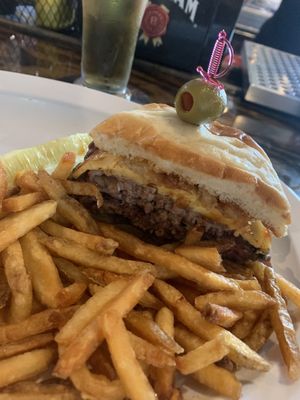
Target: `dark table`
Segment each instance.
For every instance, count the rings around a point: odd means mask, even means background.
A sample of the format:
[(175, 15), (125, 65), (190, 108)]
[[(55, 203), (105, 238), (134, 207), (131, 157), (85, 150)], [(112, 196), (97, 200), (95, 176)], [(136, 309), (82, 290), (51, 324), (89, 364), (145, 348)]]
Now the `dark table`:
[[(225, 82), (226, 90), (229, 97), (229, 105), (228, 110), (222, 117), (223, 122), (239, 128), (253, 136), (263, 147), (270, 157), (281, 179), (300, 196), (300, 119), (289, 116), (247, 103), (242, 99), (241, 77), (238, 71), (234, 71)], [(76, 39), (65, 37), (54, 33), (44, 34), (40, 32), (33, 32), (25, 27), (20, 31), (19, 27), (0, 21), (0, 69), (45, 77), (70, 82), (74, 82), (80, 75), (80, 42)], [(129, 85), (133, 95), (132, 100), (141, 103), (156, 102), (172, 104), (177, 90), (183, 83), (192, 78), (191, 75), (151, 64), (137, 60), (134, 64)]]

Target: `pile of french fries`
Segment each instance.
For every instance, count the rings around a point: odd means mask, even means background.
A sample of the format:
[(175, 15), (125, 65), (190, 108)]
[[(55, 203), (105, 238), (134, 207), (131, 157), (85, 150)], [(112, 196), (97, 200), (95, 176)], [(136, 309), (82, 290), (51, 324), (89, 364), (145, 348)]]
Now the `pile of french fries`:
[(174, 375), (188, 376), (220, 395), (235, 400), (240, 398), (242, 387), (234, 373), (241, 367), (267, 372), (271, 365), (258, 354), (273, 332), (276, 334), (288, 376), (294, 381), (300, 377), (300, 355), (292, 320), (287, 310), (287, 299), (300, 308), (300, 290), (269, 267), (259, 262), (238, 265), (221, 259), (222, 243), (202, 241), (202, 232), (191, 230), (182, 243), (174, 243), (159, 247), (144, 242), (132, 234), (113, 225), (96, 221), (77, 199), (81, 196), (93, 196), (99, 208), (103, 205), (103, 198), (95, 185), (71, 180), (76, 155), (66, 152), (51, 175), (44, 171), (21, 171), (16, 175), (14, 192), (8, 194), (4, 168), (0, 169), (0, 198), (1, 208), (0, 231), (0, 399), (40, 399), (63, 400), (84, 399), (119, 400), (127, 398), (135, 400), (182, 400), (182, 394)]

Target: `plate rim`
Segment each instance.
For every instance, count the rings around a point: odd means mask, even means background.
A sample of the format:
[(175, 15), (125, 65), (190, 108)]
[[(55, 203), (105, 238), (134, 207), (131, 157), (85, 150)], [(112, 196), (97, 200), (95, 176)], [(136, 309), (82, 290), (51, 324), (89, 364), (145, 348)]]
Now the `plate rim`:
[[(0, 94), (6, 94), (29, 98), (35, 100), (42, 100), (58, 103), (63, 103), (72, 106), (80, 107), (95, 111), (101, 110), (103, 113), (112, 114), (111, 108), (112, 103), (120, 109), (124, 108), (124, 111), (133, 109), (137, 104), (121, 97), (116, 96), (100, 91), (71, 83), (60, 81), (54, 79), (8, 71), (0, 71)], [(98, 107), (101, 100), (101, 108)]]

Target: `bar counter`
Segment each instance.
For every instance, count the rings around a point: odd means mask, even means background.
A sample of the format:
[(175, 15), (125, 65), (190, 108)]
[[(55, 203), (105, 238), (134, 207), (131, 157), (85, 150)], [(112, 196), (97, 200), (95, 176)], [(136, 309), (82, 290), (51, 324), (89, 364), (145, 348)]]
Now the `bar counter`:
[[(281, 179), (300, 196), (300, 119), (245, 102), (243, 98), (242, 80), (240, 71), (235, 70), (228, 77), (224, 83), (229, 99), (228, 108), (221, 121), (241, 129), (255, 138), (260, 145), (264, 148), (270, 157)], [(31, 31), (25, 27), (21, 29), (13, 24), (4, 23), (0, 22), (0, 69), (65, 81), (72, 83), (80, 77), (80, 58), (81, 49), (79, 40), (52, 33), (45, 35)], [(136, 60), (132, 72), (129, 84), (132, 95), (132, 100), (139, 103), (155, 102), (172, 104), (178, 88), (185, 82), (193, 78), (190, 74), (168, 69), (164, 67), (151, 64), (144, 61)]]

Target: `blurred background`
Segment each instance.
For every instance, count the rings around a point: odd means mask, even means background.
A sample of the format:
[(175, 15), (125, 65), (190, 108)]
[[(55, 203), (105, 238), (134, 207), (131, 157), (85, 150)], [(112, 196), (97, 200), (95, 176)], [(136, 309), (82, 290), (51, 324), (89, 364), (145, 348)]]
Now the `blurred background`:
[[(197, 64), (206, 64), (217, 34), (220, 29), (225, 29), (233, 41), (236, 50), (240, 49), (244, 40), (255, 40), (263, 24), (272, 17), (281, 4), (281, 0), (152, 0), (150, 3), (159, 5), (163, 13), (169, 15), (166, 21), (159, 21), (167, 26), (160, 27), (165, 31), (159, 37), (158, 42), (147, 35), (147, 29), (151, 31), (151, 26), (147, 26), (147, 21), (141, 31), (141, 35), (137, 45), (136, 58), (149, 61), (188, 72), (193, 72)], [(16, 29), (17, 26), (38, 36), (51, 36), (51, 32), (80, 40), (82, 32), (82, 5), (81, 0), (0, 0), (0, 24)], [(300, 0), (286, 0), (290, 3), (300, 4)]]

